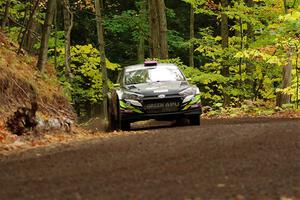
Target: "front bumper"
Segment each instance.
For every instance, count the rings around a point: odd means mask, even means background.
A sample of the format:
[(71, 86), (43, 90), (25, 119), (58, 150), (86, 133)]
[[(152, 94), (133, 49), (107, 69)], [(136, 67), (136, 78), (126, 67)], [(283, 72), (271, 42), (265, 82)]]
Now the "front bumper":
[(202, 108), (200, 95), (196, 95), (191, 101), (184, 103), (182, 103), (176, 111), (169, 112), (165, 112), (149, 113), (142, 107), (136, 106), (122, 100), (119, 102), (121, 119), (124, 120), (131, 122), (150, 119), (167, 120), (171, 120), (189, 116), (194, 115), (201, 115), (202, 113)]
[(197, 109), (193, 109), (185, 111), (172, 112), (168, 113), (157, 113), (153, 114), (139, 113), (134, 113), (126, 111), (121, 111), (121, 119), (124, 120), (131, 122), (133, 122), (143, 120), (153, 119), (162, 120), (171, 120), (178, 119), (183, 117), (187, 117), (193, 115), (201, 115), (202, 113), (201, 107)]

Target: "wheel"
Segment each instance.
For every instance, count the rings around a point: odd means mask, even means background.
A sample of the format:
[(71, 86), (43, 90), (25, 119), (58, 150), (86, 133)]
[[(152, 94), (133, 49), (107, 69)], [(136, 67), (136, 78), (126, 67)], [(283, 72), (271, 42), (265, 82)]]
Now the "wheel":
[(111, 91), (113, 92), (109, 95), (108, 112), (108, 118), (109, 124), (108, 126), (111, 132), (112, 131), (116, 130), (118, 131), (120, 130), (125, 131), (130, 130), (130, 122), (125, 119), (122, 119), (120, 112), (119, 101), (119, 99), (117, 94), (115, 91)]
[(189, 117), (190, 125), (200, 125), (200, 115), (193, 115)]

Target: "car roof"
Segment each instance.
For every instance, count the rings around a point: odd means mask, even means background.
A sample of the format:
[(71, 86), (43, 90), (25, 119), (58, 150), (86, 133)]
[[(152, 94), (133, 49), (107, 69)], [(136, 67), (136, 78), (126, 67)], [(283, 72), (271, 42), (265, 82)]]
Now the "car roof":
[(169, 63), (157, 63), (157, 65), (150, 66), (146, 66), (143, 64), (139, 64), (127, 66), (124, 68), (126, 72), (139, 70), (143, 69), (152, 68), (165, 68), (163, 67), (178, 69), (178, 68), (175, 64)]

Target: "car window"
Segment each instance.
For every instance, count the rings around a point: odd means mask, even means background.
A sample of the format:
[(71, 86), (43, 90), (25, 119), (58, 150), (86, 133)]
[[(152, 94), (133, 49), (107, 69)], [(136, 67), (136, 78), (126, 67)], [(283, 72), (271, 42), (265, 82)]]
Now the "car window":
[(154, 68), (148, 68), (135, 70), (133, 71), (125, 72), (125, 85), (137, 84), (144, 83), (158, 82), (171, 81), (184, 81), (185, 79), (183, 75), (179, 69), (178, 68), (170, 67), (165, 67), (161, 68), (158, 67)]

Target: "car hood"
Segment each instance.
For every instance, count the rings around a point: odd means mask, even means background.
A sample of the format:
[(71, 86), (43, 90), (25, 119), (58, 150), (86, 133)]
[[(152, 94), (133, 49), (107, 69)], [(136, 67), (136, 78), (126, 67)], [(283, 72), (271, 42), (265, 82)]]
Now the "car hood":
[(141, 94), (145, 96), (145, 97), (150, 96), (155, 96), (160, 94), (169, 95), (173, 95), (177, 94), (181, 91), (189, 87), (189, 84), (185, 81), (173, 81), (171, 82), (161, 82), (149, 83), (130, 85), (125, 87), (126, 89), (127, 90), (132, 92)]

